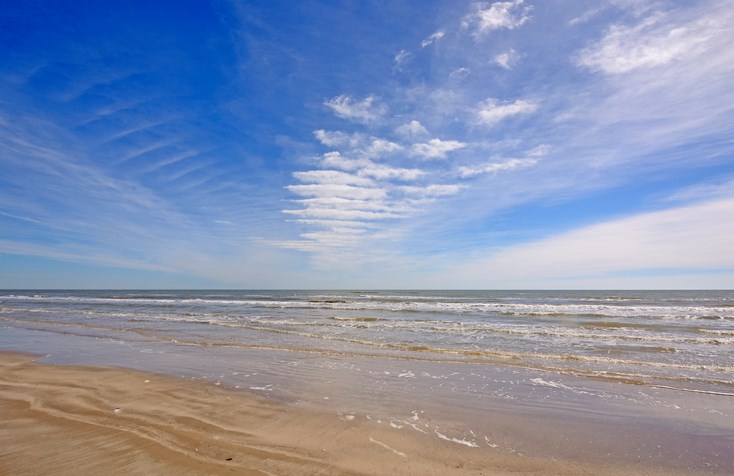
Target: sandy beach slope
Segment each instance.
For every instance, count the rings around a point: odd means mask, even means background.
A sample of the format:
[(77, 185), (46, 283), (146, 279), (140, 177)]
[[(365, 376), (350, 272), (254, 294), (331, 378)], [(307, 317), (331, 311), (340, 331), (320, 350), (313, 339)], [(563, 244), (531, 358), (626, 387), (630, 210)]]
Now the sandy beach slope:
[[(570, 461), (542, 460), (502, 453), (488, 448), (470, 448), (437, 439), (416, 431), (399, 431), (355, 416), (305, 411), (243, 393), (181, 379), (121, 369), (41, 365), (28, 355), (0, 353), (0, 474), (156, 474), (323, 475), (376, 474), (435, 475), (458, 474), (476, 475), (507, 474), (617, 474), (623, 469)], [(646, 469), (641, 474), (657, 474)]]

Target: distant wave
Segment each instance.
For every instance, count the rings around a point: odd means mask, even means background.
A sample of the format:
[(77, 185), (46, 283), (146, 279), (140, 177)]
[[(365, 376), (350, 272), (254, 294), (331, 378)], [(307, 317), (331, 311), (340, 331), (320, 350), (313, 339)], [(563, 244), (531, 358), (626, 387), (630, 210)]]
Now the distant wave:
[(420, 299), (395, 301), (380, 299), (353, 300), (319, 297), (297, 297), (286, 299), (272, 297), (267, 299), (216, 299), (196, 297), (162, 297), (165, 295), (145, 295), (105, 297), (36, 295), (3, 295), (0, 300), (7, 302), (81, 303), (85, 304), (170, 306), (198, 307), (215, 306), (238, 308), (324, 309), (354, 311), (377, 311), (456, 315), (467, 315), (488, 316), (500, 314), (515, 316), (536, 316), (561, 318), (582, 316), (603, 318), (608, 317), (635, 318), (734, 320), (734, 308), (727, 306), (706, 306), (603, 304), (558, 303), (482, 302), (441, 301)]

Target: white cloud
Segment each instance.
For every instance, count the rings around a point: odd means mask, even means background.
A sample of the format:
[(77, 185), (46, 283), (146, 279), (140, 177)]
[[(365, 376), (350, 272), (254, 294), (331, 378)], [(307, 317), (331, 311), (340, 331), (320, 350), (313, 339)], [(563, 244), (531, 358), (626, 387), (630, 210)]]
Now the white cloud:
[(428, 131), (418, 120), (413, 120), (408, 123), (402, 125), (397, 128), (395, 132), (399, 135), (403, 137), (409, 138), (413, 138), (429, 134)]
[(672, 24), (662, 15), (654, 15), (635, 26), (612, 25), (602, 39), (579, 53), (576, 58), (577, 64), (586, 68), (611, 74), (625, 73), (640, 68), (650, 68), (666, 64), (699, 51), (710, 38), (711, 30), (711, 22), (694, 21), (681, 25)]
[(528, 100), (517, 100), (513, 102), (501, 102), (493, 98), (488, 98), (478, 104), (476, 112), (477, 118), (477, 122), (484, 125), (491, 126), (496, 124), (506, 118), (518, 115), (530, 114), (537, 110), (538, 106), (536, 102)]
[(466, 178), (488, 173), (493, 173), (525, 167), (531, 166), (537, 163), (537, 159), (511, 159), (501, 162), (490, 162), (474, 166), (462, 166), (458, 168), (458, 172), (459, 176)]
[(372, 180), (343, 172), (332, 170), (311, 170), (313, 171), (298, 172), (294, 172), (293, 176), (300, 181), (310, 183), (326, 183), (347, 185), (370, 186), (374, 184)]
[(474, 28), (474, 34), (478, 36), (489, 31), (501, 29), (515, 29), (520, 27), (530, 20), (531, 6), (523, 6), (525, 0), (510, 0), (512, 1), (496, 2), (488, 6), (486, 3), (479, 3), (475, 4), (475, 11), (464, 18), (461, 25), (465, 28)]
[[(396, 167), (374, 161), (370, 157), (397, 153), (404, 149), (402, 145), (383, 139), (372, 137), (366, 146), (366, 139), (362, 136), (357, 147), (349, 150), (348, 155), (358, 158), (350, 158), (337, 151), (331, 151), (322, 155), (319, 165), (328, 170), (313, 170), (293, 173), (294, 178), (305, 183), (285, 187), (292, 193), (301, 197), (291, 201), (300, 208), (283, 209), (282, 213), (295, 217), (293, 221), (308, 226), (313, 229), (300, 234), (300, 240), (270, 241), (275, 246), (314, 253), (314, 258), (321, 264), (330, 260), (330, 253), (337, 249), (364, 250), (369, 244), (382, 243), (393, 228), (384, 223), (385, 220), (405, 219), (415, 214), (420, 206), (432, 201), (439, 197), (452, 195), (458, 192), (463, 186), (451, 184), (426, 184), (419, 186), (398, 185), (402, 182), (414, 182), (424, 178), (428, 173), (422, 169)], [(427, 144), (434, 149), (423, 151), (430, 155), (442, 154), (465, 145), (454, 141), (441, 141), (437, 139)], [(341, 144), (348, 146), (350, 136), (338, 133), (327, 134), (323, 131), (316, 131), (315, 136), (334, 145)], [(405, 131), (420, 133), (423, 128), (418, 121), (411, 121)]]
[(365, 152), (365, 154), (369, 157), (388, 155), (402, 150), (404, 148), (402, 146), (393, 142), (382, 139), (376, 138), (372, 138), (372, 141)]
[(341, 95), (324, 101), (324, 105), (330, 109), (339, 117), (354, 122), (366, 124), (377, 120), (387, 112), (387, 108), (384, 104), (380, 103), (376, 96), (371, 95), (361, 100), (357, 100), (347, 95)]
[(413, 169), (399, 168), (377, 163), (366, 158), (352, 159), (345, 157), (338, 152), (331, 152), (324, 154), (321, 162), (322, 166), (329, 168), (334, 168), (355, 173), (361, 177), (371, 177), (378, 180), (386, 180), (395, 179), (405, 181), (409, 181), (417, 179), (423, 176), (425, 172), (419, 169)]
[(352, 171), (371, 165), (372, 161), (365, 159), (351, 159), (344, 156), (336, 151), (332, 151), (323, 155), (321, 163), (324, 167), (331, 168), (335, 168), (347, 171)]
[[(581, 228), (535, 242), (509, 246), (484, 259), (477, 260), (456, 270), (456, 276), (467, 276), (475, 284), (490, 281), (521, 282), (535, 282), (539, 281), (562, 283), (569, 278), (602, 276), (612, 273), (631, 273), (644, 270), (729, 270), (734, 268), (734, 250), (731, 245), (731, 238), (734, 234), (734, 221), (726, 218), (734, 215), (734, 198), (729, 198), (695, 205), (641, 214)], [(492, 277), (486, 273), (491, 269)]]
[(400, 187), (400, 190), (407, 194), (424, 198), (429, 198), (443, 196), (455, 195), (465, 187), (464, 185), (454, 184), (433, 184), (421, 187), (413, 186), (406, 186)]
[(493, 62), (497, 65), (507, 70), (511, 69), (515, 65), (519, 58), (519, 54), (513, 49), (509, 50), (499, 54), (494, 57)]
[(447, 153), (464, 148), (468, 145), (459, 141), (451, 140), (443, 141), (437, 138), (429, 140), (427, 143), (414, 144), (412, 148), (411, 155), (420, 157), (426, 159), (446, 159)]
[(340, 220), (318, 219), (296, 219), (289, 221), (300, 223), (331, 229), (336, 227), (357, 229), (360, 228), (375, 228), (375, 223), (359, 221), (351, 220)]
[(445, 33), (445, 32), (441, 31), (437, 31), (431, 35), (427, 38), (421, 42), (421, 47), (424, 48), (439, 40), (444, 37)]
[(290, 185), (286, 187), (290, 191), (295, 194), (303, 196), (326, 197), (336, 197), (358, 199), (383, 199), (387, 194), (384, 189), (377, 188), (357, 187), (349, 185), (339, 184), (308, 184), (304, 185)]
[(378, 180), (392, 180), (411, 181), (419, 179), (425, 175), (425, 171), (418, 169), (397, 168), (380, 164), (372, 163), (359, 170), (358, 174), (361, 176), (372, 177)]
[[(419, 203), (415, 199), (406, 197), (406, 193), (394, 182), (412, 182), (425, 176), (426, 172), (420, 169), (395, 167), (377, 162), (369, 158), (394, 154), (404, 149), (401, 145), (382, 138), (358, 136), (320, 130), (315, 132), (316, 138), (333, 146), (344, 146), (348, 148), (348, 155), (358, 158), (349, 158), (337, 150), (323, 154), (319, 165), (328, 170), (312, 170), (293, 173), (293, 177), (306, 184), (286, 186), (291, 193), (305, 198), (291, 200), (301, 208), (280, 210), (284, 214), (297, 217), (294, 221), (308, 226), (314, 230), (300, 234), (300, 240), (275, 241), (269, 243), (281, 247), (315, 253), (315, 257), (319, 263), (331, 260), (329, 253), (336, 249), (363, 249), (367, 243), (379, 242), (385, 230), (384, 220), (402, 219), (415, 212), (413, 205)], [(441, 189), (431, 189), (431, 196), (441, 194)], [(427, 191), (420, 196), (425, 200)]]
[[(351, 199), (331, 196), (319, 197), (293, 200), (294, 202), (306, 205), (311, 208), (338, 208), (344, 210), (359, 210), (382, 211), (390, 211), (397, 208), (383, 201), (377, 200)], [(344, 225), (339, 226), (344, 227)]]
[[(367, 138), (364, 134), (358, 133), (349, 134), (339, 131), (328, 131), (321, 129), (314, 131), (314, 136), (324, 145), (331, 147), (342, 149), (348, 149), (350, 154), (368, 158), (389, 155), (403, 150), (403, 146), (385, 139), (374, 137)], [(339, 153), (335, 151), (333, 153)]]
[(378, 220), (400, 218), (400, 214), (389, 212), (377, 212), (361, 210), (346, 210), (338, 208), (319, 208), (309, 207), (304, 209), (292, 210), (282, 210), (283, 213), (300, 216), (324, 219), (345, 220)]
[(349, 134), (339, 131), (328, 131), (321, 129), (313, 132), (317, 140), (327, 147), (333, 147), (348, 146), (352, 148), (359, 146), (364, 139), (364, 135), (356, 133), (354, 134)]

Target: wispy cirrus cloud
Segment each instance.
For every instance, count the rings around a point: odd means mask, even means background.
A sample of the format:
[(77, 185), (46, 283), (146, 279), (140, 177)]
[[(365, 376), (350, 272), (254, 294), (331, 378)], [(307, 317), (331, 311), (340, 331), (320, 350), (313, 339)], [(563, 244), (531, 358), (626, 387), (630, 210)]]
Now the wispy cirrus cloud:
[(402, 72), (405, 66), (410, 62), (412, 55), (409, 51), (405, 49), (401, 49), (401, 50), (397, 52), (394, 56), (393, 61), (393, 72)]
[[(574, 54), (573, 58), (578, 69), (603, 73), (598, 75), (605, 92), (596, 96), (593, 103), (583, 101), (584, 115), (589, 132), (581, 130), (577, 137), (584, 143), (593, 132), (597, 144), (608, 143), (607, 150), (619, 150), (618, 158), (606, 158), (604, 163), (624, 163), (651, 151), (670, 149), (687, 143), (693, 148), (702, 146), (714, 136), (728, 135), (723, 130), (731, 130), (734, 94), (725, 84), (734, 78), (734, 55), (726, 45), (734, 41), (734, 13), (726, 2), (713, 2), (705, 6), (700, 5), (663, 11), (644, 11), (628, 24), (613, 23), (602, 37)], [(692, 156), (671, 154), (666, 161), (655, 160), (657, 156), (653, 154), (637, 162), (638, 167), (662, 167), (680, 166)], [(579, 118), (577, 110), (570, 117)]]
[(458, 193), (463, 189), (466, 188), (466, 185), (456, 184), (433, 184), (422, 187), (412, 186), (403, 186), (399, 189), (406, 194), (423, 198), (430, 198), (454, 195)]
[[(447, 1), (400, 5), (401, 18), (370, 2), (359, 9), (290, 9), (279, 2), (275, 9), (224, 3), (207, 4), (227, 26), (201, 30), (165, 19), (177, 41), (172, 51), (151, 40), (115, 48), (126, 35), (111, 23), (112, 36), (92, 34), (64, 49), (47, 41), (15, 50), (0, 67), (0, 149), (0, 243), (7, 252), (76, 262), (227, 279), (232, 286), (382, 286), (388, 274), (396, 285), (420, 286), (422, 276), (442, 276), (426, 286), (498, 286), (483, 269), (495, 266), (521, 287), (534, 275), (562, 279), (588, 273), (635, 273), (635, 261), (654, 267), (655, 239), (667, 232), (678, 248), (665, 251), (670, 259), (696, 245), (728, 253), (718, 241), (698, 242), (684, 235), (685, 225), (718, 234), (731, 232), (694, 219), (695, 212), (714, 220), (706, 204), (729, 199), (734, 121), (734, 9), (728, 1), (655, 2), (616, 0), (589, 5), (509, 0), (464, 4)], [(695, 249), (681, 266), (702, 270), (710, 258)], [(623, 244), (629, 255), (615, 249), (616, 265), (596, 246), (608, 234), (607, 247)], [(596, 252), (584, 254), (587, 270), (571, 254), (588, 241)], [(10, 31), (18, 45), (31, 45), (32, 36)], [(283, 17), (295, 12), (289, 28), (280, 28)], [(370, 281), (362, 278), (371, 269), (379, 269)], [(400, 25), (412, 13), (421, 20)], [(513, 260), (525, 271), (511, 274)], [(680, 223), (676, 229), (664, 227), (665, 220)], [(526, 255), (546, 264), (532, 267)], [(69, 33), (56, 29), (59, 42)], [(138, 25), (131, 17), (124, 28)]]
[[(29, 104), (25, 96), (36, 86), (26, 84), (16, 92), (11, 105), (4, 103), (0, 109), (0, 212), (5, 218), (0, 226), (0, 253), (22, 255), (112, 269), (128, 269), (148, 273), (164, 285), (165, 276), (198, 276), (197, 282), (218, 282), (215, 269), (222, 249), (233, 255), (247, 255), (244, 243), (252, 243), (244, 230), (257, 218), (259, 205), (253, 205), (250, 216), (240, 215), (236, 201), (220, 197), (249, 190), (252, 195), (256, 188), (244, 183), (239, 169), (223, 162), (211, 141), (195, 142), (196, 133), (171, 107), (156, 109), (150, 102), (124, 99), (135, 86), (124, 83), (117, 85), (104, 84), (104, 88), (88, 86), (79, 94), (63, 94), (59, 102), (48, 100), (40, 111)], [(34, 229), (18, 225), (20, 220), (12, 217), (26, 215)], [(202, 257), (199, 268), (191, 264), (198, 255)], [(12, 114), (13, 121), (3, 119)]]
[(665, 15), (659, 14), (648, 18), (636, 25), (612, 25), (601, 40), (580, 52), (576, 58), (577, 64), (586, 68), (611, 74), (625, 73), (640, 68), (649, 68), (667, 64), (688, 55), (701, 51), (714, 32), (711, 23), (707, 20), (695, 20), (682, 25), (667, 23)]
[(667, 202), (692, 203), (729, 197), (734, 189), (734, 178), (729, 177), (725, 177), (712, 182), (700, 183), (695, 184), (676, 191), (663, 198)]
[(574, 26), (586, 23), (587, 22), (595, 17), (601, 13), (604, 9), (604, 7), (600, 7), (596, 8), (593, 8), (584, 12), (580, 15), (571, 19), (568, 23), (570, 26)]
[(57, 244), (53, 246), (34, 244), (21, 241), (5, 240), (0, 240), (0, 253), (14, 254), (48, 258), (64, 261), (108, 266), (141, 270), (171, 272), (174, 268), (141, 260), (127, 259), (114, 255), (105, 254), (103, 249), (90, 252), (90, 248), (71, 244)]
[(458, 173), (460, 177), (466, 178), (488, 173), (493, 173), (531, 166), (537, 164), (537, 159), (516, 159), (488, 162), (472, 166), (460, 166), (458, 169)]

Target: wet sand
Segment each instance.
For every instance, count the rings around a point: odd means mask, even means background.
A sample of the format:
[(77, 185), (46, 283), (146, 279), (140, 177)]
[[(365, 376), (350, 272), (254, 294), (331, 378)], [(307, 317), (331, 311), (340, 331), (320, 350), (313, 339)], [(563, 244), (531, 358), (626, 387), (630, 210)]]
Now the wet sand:
[(649, 467), (592, 463), (554, 458), (534, 458), (505, 453), (491, 448), (470, 448), (414, 431), (399, 431), (358, 416), (298, 408), (218, 386), (137, 371), (111, 368), (46, 365), (35, 363), (32, 356), (0, 352), (0, 461), (0, 474), (276, 474), (280, 475), (403, 474), (426, 475), (465, 474), (676, 474)]

